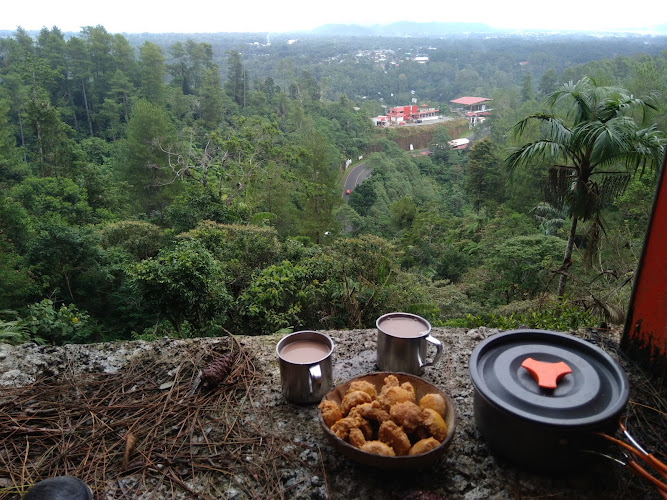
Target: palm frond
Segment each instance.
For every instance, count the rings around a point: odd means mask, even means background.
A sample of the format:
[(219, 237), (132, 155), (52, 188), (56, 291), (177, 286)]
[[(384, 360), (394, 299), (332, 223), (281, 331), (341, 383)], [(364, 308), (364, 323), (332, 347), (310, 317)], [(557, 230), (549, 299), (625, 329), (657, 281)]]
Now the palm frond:
[(584, 77), (576, 83), (562, 88), (563, 92), (558, 100), (570, 99), (574, 102), (570, 105), (568, 111), (568, 116), (572, 117), (575, 124), (591, 119), (594, 113), (595, 107), (595, 101), (594, 94), (596, 86), (595, 81), (588, 77)]
[(577, 86), (571, 79), (569, 82), (564, 83), (557, 89), (545, 97), (545, 103), (550, 107), (554, 107), (558, 102), (564, 98), (578, 93)]
[(625, 117), (618, 117), (606, 122), (592, 121), (580, 124), (573, 133), (573, 142), (579, 144), (581, 148), (590, 151), (590, 162), (593, 167), (598, 164), (606, 162), (610, 159), (622, 156), (633, 149), (633, 145), (629, 138), (632, 134), (633, 128), (633, 122)]
[(647, 128), (636, 130), (634, 134), (635, 146), (634, 150), (628, 156), (628, 160), (635, 171), (640, 170), (640, 176), (644, 173), (646, 168), (653, 170), (658, 168), (661, 164), (665, 154), (665, 145), (667, 141), (663, 132), (657, 129), (656, 124)]
[(569, 144), (572, 138), (572, 131), (564, 124), (562, 120), (556, 118), (552, 118), (552, 119), (545, 121), (545, 123), (547, 134), (547, 138), (552, 141), (561, 144)]
[(554, 116), (541, 113), (530, 115), (516, 123), (512, 128), (511, 131), (516, 137), (523, 135), (527, 126), (534, 121), (541, 121), (558, 120)]
[[(617, 100), (614, 104), (617, 109), (619, 114), (626, 115), (638, 110), (641, 112), (641, 123), (645, 121), (647, 114), (649, 110), (656, 111), (658, 110), (657, 106), (648, 100), (641, 99), (632, 95), (625, 94), (620, 97)], [(650, 95), (648, 99), (651, 99)]]
[(567, 150), (562, 145), (552, 141), (546, 140), (542, 140), (530, 143), (518, 148), (514, 148), (510, 149), (510, 154), (504, 161), (505, 168), (511, 173), (518, 167), (538, 164), (539, 165), (549, 165), (567, 160)]

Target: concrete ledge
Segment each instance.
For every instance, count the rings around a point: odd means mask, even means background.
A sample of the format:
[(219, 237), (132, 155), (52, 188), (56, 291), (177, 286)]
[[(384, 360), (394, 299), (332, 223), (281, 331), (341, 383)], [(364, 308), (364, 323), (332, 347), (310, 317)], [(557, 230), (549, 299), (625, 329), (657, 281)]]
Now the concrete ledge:
[[(302, 453), (303, 467), (296, 466), (284, 479), (286, 498), (379, 499), (478, 499), (547, 498), (609, 499), (636, 498), (638, 490), (645, 499), (652, 495), (626, 471), (611, 462), (603, 461), (599, 468), (563, 477), (549, 477), (528, 472), (491, 453), (475, 427), (472, 404), (473, 389), (468, 374), (469, 356), (477, 343), (498, 331), (481, 327), (475, 330), (434, 328), (431, 333), (443, 343), (444, 353), (437, 365), (426, 369), (423, 378), (448, 393), (455, 403), (459, 419), (456, 433), (449, 452), (441, 461), (430, 469), (403, 474), (379, 471), (358, 465), (336, 455), (319, 426), (316, 405), (300, 406), (286, 402), (282, 397), (275, 347), (281, 336), (237, 337), (238, 342), (253, 359), (265, 377), (264, 385), (257, 391), (255, 404), (269, 408), (275, 431), (295, 443), (306, 443), (308, 451)], [(115, 373), (139, 355), (176, 357), (187, 348), (210, 347), (231, 339), (222, 337), (179, 340), (164, 339), (156, 342), (127, 342), (57, 347), (28, 345), (14, 346), (0, 343), (0, 405), (4, 387), (29, 385), (45, 376), (98, 372)], [(376, 330), (327, 331), (334, 341), (334, 383), (338, 384), (355, 376), (375, 371)], [(227, 488), (224, 498), (247, 498), (242, 492)], [(632, 380), (635, 375), (632, 368), (620, 360)], [(166, 498), (194, 498), (187, 495), (169, 493)], [(106, 498), (117, 498), (110, 493)]]

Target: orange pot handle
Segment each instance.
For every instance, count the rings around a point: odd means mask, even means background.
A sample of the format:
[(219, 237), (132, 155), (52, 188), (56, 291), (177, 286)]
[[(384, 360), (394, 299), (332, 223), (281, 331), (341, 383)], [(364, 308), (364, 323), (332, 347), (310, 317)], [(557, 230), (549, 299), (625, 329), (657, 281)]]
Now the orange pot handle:
[(550, 389), (557, 389), (557, 383), (561, 380), (563, 376), (572, 372), (570, 368), (565, 362), (561, 361), (553, 363), (539, 361), (532, 358), (527, 358), (522, 362), (521, 366), (527, 370), (532, 377), (537, 382), (539, 387)]

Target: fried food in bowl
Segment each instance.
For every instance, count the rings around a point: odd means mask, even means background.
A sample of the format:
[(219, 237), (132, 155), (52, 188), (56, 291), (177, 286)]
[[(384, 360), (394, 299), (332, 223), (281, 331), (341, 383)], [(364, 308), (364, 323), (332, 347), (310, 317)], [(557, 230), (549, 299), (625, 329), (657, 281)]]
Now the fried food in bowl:
[[(319, 420), (325, 434), (336, 450), (348, 458), (359, 463), (385, 469), (412, 469), (428, 466), (439, 460), (448, 449), (454, 434), (457, 416), (451, 399), (435, 386), (414, 375), (400, 373), (378, 372), (357, 377), (337, 386), (325, 396), (319, 406)], [(332, 423), (332, 418), (341, 414), (340, 420)]]

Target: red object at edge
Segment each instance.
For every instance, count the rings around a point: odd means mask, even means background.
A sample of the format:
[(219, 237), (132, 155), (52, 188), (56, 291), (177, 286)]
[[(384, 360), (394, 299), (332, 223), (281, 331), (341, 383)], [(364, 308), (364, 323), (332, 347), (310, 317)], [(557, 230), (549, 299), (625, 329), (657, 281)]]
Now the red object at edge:
[(649, 223), (642, 253), (637, 270), (621, 345), (635, 360), (646, 362), (650, 371), (662, 377), (667, 376), (667, 260), (666, 256), (667, 240), (667, 180), (665, 179), (667, 167), (667, 154), (666, 152), (658, 180), (651, 217)]

